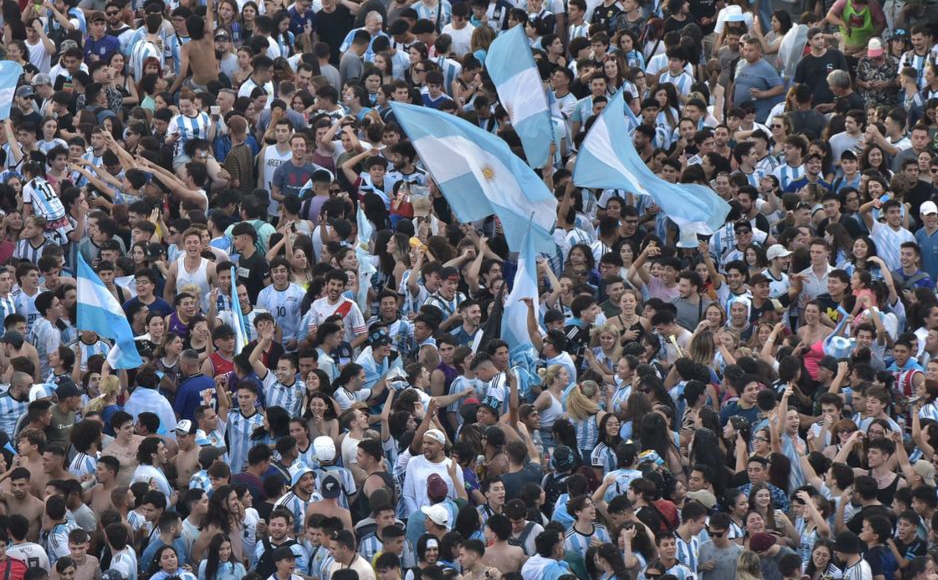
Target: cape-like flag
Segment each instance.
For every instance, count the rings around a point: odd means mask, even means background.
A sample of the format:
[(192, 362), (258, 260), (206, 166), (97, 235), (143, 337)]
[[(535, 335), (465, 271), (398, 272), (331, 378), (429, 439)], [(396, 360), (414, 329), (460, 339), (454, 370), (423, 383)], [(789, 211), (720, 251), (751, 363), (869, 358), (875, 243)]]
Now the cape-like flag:
[(524, 239), (530, 236), (534, 252), (555, 253), (556, 246), (551, 234), (556, 221), (557, 200), (537, 175), (514, 154), (503, 140), (455, 116), (429, 108), (392, 102), (392, 109), (399, 123), (410, 138), (422, 160), (460, 221), (473, 222), (494, 215), (500, 219), (510, 250), (520, 251)]
[(356, 214), (358, 233), (358, 242), (355, 248), (355, 252), (359, 263), (358, 272), (358, 282), (359, 288), (356, 297), (356, 302), (362, 312), (370, 312), (370, 305), (368, 298), (368, 291), (371, 287), (372, 276), (378, 271), (371, 260), (371, 255), (368, 248), (372, 237), (374, 228), (365, 215), (360, 203)]
[(729, 205), (714, 192), (705, 186), (690, 184), (671, 184), (660, 178), (641, 160), (628, 133), (623, 93), (620, 89), (593, 124), (580, 148), (573, 174), (574, 183), (579, 187), (621, 189), (637, 195), (650, 195), (665, 215), (681, 227), (692, 229), (704, 234), (711, 233), (723, 225), (730, 209)]
[(232, 325), (235, 332), (235, 344), (234, 351), (235, 355), (240, 354), (242, 350), (248, 343), (244, 317), (240, 304), (237, 293), (238, 280), (236, 268), (232, 265), (231, 270), (231, 295)]
[(496, 37), (489, 48), (485, 60), (485, 67), (496, 88), (500, 103), (507, 111), (513, 128), (519, 134), (529, 166), (537, 168), (544, 167), (549, 159), (549, 151), (553, 136), (550, 117), (550, 106), (528, 42), (522, 26), (517, 26)]
[(15, 62), (8, 60), (0, 61), (0, 121), (9, 118), (11, 107), (13, 103), (18, 81), (23, 72), (23, 67)]
[(511, 291), (505, 303), (501, 326), (501, 339), (508, 343), (511, 365), (517, 368), (519, 381), (519, 394), (526, 399), (531, 391), (531, 386), (541, 382), (537, 373), (536, 364), (538, 355), (529, 337), (527, 321), (528, 315), (528, 307), (524, 300), (532, 299), (536, 316), (539, 298), (537, 279), (536, 255), (526, 237), (518, 257), (518, 266)]
[(114, 341), (114, 346), (108, 354), (107, 359), (112, 368), (119, 369), (138, 368), (144, 363), (138, 354), (132, 331), (121, 305), (79, 253), (77, 275), (77, 329), (91, 331)]

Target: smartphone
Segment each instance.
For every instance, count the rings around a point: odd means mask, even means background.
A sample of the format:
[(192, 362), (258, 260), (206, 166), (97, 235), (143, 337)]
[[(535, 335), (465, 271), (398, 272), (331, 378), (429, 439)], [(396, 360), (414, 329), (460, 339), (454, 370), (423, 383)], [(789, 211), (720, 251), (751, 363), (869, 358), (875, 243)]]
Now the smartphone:
[(891, 198), (891, 194), (887, 193), (885, 194), (879, 198), (880, 203), (885, 203), (889, 201)]

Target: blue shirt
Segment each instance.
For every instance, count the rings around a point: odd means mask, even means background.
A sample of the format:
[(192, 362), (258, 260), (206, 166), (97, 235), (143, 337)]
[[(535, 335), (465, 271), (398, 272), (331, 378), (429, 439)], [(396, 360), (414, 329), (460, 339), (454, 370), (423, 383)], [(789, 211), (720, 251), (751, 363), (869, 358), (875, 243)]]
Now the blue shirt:
[(299, 35), (304, 33), (307, 22), (311, 28), (315, 31), (316, 22), (315, 13), (311, 9), (307, 10), (305, 14), (301, 15), (297, 12), (295, 5), (288, 10), (290, 17), (290, 26), (289, 31), (298, 36)]
[(738, 104), (748, 101), (752, 101), (756, 110), (756, 122), (764, 123), (772, 107), (784, 98), (784, 92), (770, 98), (754, 98), (750, 96), (750, 89), (766, 91), (783, 84), (782, 80), (775, 69), (764, 60), (760, 60), (754, 63), (742, 62), (735, 78), (735, 86), (733, 102)]
[(921, 267), (933, 280), (938, 274), (938, 231), (929, 235), (923, 227), (915, 233), (915, 241), (920, 246)]
[(93, 61), (92, 56), (96, 56), (99, 61), (108, 61), (112, 55), (120, 51), (120, 42), (115, 36), (106, 35), (99, 40), (95, 40), (88, 36), (85, 43), (84, 52), (85, 62), (90, 65)]
[(197, 408), (203, 404), (203, 391), (208, 390), (214, 394), (215, 390), (215, 383), (213, 379), (201, 373), (199, 373), (185, 379), (179, 386), (174, 402), (174, 410), (180, 419), (187, 419), (191, 421), (195, 421), (194, 414)]

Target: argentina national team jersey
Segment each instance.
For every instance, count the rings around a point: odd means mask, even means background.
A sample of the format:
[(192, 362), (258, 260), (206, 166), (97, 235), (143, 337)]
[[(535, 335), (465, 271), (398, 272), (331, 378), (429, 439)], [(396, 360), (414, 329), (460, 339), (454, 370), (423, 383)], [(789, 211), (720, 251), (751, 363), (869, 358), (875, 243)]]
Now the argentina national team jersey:
[(36, 177), (24, 186), (22, 191), (23, 199), (23, 204), (31, 204), (33, 213), (46, 219), (47, 225), (60, 220), (65, 217), (65, 210), (59, 198), (50, 184), (43, 177)]
[(183, 155), (185, 143), (197, 139), (206, 139), (211, 121), (208, 115), (203, 112), (199, 112), (193, 118), (182, 114), (176, 115), (170, 122), (168, 130), (168, 136), (175, 135), (179, 135), (175, 145), (175, 156)]
[(594, 528), (591, 534), (583, 534), (577, 531), (575, 527), (571, 526), (565, 535), (564, 546), (566, 551), (575, 552), (585, 559), (587, 551), (593, 538), (597, 539), (603, 543), (609, 543), (611, 540), (608, 532), (604, 526), (599, 524), (594, 524)]
[(257, 429), (263, 427), (263, 415), (255, 411), (251, 416), (247, 417), (242, 414), (240, 409), (236, 409), (229, 412), (227, 425), (228, 445), (231, 472), (235, 474), (241, 472), (245, 466), (249, 449), (255, 444), (251, 440), (252, 433)]
[(0, 431), (4, 432), (12, 439), (14, 434), (16, 425), (20, 417), (26, 413), (29, 404), (29, 400), (20, 401), (12, 397), (8, 391), (0, 396)]
[(305, 293), (301, 287), (294, 283), (290, 283), (286, 289), (278, 290), (272, 285), (265, 287), (258, 296), (257, 306), (271, 313), (277, 323), (281, 327), (283, 341), (286, 342), (297, 339), (299, 330), (299, 324), (302, 317), (300, 310)]
[[(293, 514), (294, 533), (301, 534), (306, 518), (308, 505), (323, 498), (315, 492), (311, 494), (309, 498), (304, 500), (294, 492), (290, 491), (275, 502), (274, 508), (281, 507), (285, 508)], [(262, 545), (260, 542), (257, 547), (262, 550)], [(296, 565), (302, 569), (300, 562)]]
[(296, 379), (293, 384), (288, 386), (281, 383), (277, 380), (273, 372), (268, 371), (267, 375), (263, 378), (264, 396), (268, 408), (276, 406), (284, 409), (289, 413), (292, 418), (301, 415), (303, 399), (306, 389), (304, 382)]
[(77, 453), (69, 465), (68, 472), (75, 477), (80, 480), (85, 476), (89, 474), (94, 475), (96, 470), (97, 461), (97, 457), (83, 453)]

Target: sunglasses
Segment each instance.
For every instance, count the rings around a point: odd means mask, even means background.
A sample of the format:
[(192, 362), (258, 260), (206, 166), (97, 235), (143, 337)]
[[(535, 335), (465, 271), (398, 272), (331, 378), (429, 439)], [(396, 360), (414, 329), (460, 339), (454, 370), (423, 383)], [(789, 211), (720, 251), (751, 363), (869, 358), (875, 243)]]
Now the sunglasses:
[(715, 538), (720, 538), (726, 535), (726, 530), (720, 531), (718, 531), (708, 530), (708, 535)]
[(115, 16), (119, 14), (119, 11), (109, 11), (105, 13), (108, 16)]
[(769, 440), (769, 439), (762, 437), (755, 437), (754, 436), (753, 441), (768, 442)]

